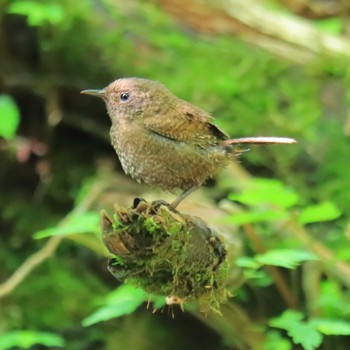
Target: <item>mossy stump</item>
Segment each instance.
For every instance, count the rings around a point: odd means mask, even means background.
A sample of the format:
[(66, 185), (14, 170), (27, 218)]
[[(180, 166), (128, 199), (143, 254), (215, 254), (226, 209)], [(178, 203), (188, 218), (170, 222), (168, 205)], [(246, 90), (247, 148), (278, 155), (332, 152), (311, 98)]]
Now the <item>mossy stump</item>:
[(202, 311), (210, 309), (219, 311), (219, 304), (225, 301), (228, 293), (223, 286), (227, 271), (226, 251), (217, 234), (204, 223), (200, 218), (180, 213), (164, 201), (156, 201), (152, 203), (148, 203), (141, 199), (136, 198), (132, 207), (128, 208), (116, 208), (113, 220), (103, 211), (101, 215), (102, 238), (107, 248), (114, 257), (109, 260), (108, 269), (117, 279), (141, 287), (148, 293), (167, 296), (167, 303), (182, 303), (188, 301), (197, 301)]

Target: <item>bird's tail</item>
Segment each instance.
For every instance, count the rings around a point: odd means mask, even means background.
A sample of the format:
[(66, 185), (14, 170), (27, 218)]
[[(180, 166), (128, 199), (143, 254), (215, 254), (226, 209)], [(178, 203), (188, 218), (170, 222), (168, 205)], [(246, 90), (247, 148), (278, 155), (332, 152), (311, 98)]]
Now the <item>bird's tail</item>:
[(292, 138), (282, 137), (247, 137), (243, 138), (238, 138), (226, 140), (222, 141), (221, 144), (223, 147), (227, 147), (231, 145), (238, 144), (293, 144), (298, 142), (294, 139)]
[[(249, 144), (293, 144), (298, 142), (295, 139), (283, 137), (247, 137), (243, 138), (238, 138), (226, 140), (222, 141), (221, 144), (225, 151), (233, 157), (237, 157), (243, 153), (249, 151), (249, 148), (241, 148), (240, 145)], [(231, 147), (235, 145), (237, 147)]]

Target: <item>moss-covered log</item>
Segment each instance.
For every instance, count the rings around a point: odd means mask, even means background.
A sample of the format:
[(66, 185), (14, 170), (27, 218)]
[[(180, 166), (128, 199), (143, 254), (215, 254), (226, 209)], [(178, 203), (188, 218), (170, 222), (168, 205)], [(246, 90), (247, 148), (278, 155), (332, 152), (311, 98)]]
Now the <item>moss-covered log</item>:
[(225, 247), (215, 231), (209, 228), (200, 218), (180, 213), (163, 201), (148, 203), (143, 200), (135, 199), (134, 204), (131, 208), (117, 208), (112, 220), (104, 211), (101, 217), (103, 241), (114, 257), (109, 260), (109, 270), (118, 279), (141, 287), (150, 293), (167, 296), (167, 303), (181, 303), (193, 300), (197, 301), (202, 311), (210, 309), (218, 310), (219, 304), (226, 300), (228, 293), (224, 286), (224, 282), (227, 276), (228, 266)]

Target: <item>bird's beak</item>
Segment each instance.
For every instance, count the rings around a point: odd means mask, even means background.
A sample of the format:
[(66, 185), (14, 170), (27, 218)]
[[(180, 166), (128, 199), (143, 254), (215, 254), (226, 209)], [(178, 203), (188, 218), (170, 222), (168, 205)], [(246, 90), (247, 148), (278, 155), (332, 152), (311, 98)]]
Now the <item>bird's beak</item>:
[(79, 93), (84, 94), (85, 94), (94, 96), (102, 98), (105, 98), (106, 97), (105, 92), (105, 90), (103, 89), (99, 90), (84, 90)]

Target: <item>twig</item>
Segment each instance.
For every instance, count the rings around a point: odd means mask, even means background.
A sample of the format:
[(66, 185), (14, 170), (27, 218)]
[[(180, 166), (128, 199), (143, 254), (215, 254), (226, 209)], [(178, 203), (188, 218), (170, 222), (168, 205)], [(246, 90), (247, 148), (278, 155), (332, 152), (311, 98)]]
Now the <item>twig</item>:
[(258, 325), (251, 320), (245, 310), (242, 309), (238, 304), (231, 300), (227, 303), (222, 305), (220, 309), (221, 315), (217, 313), (212, 312), (207, 315), (199, 312), (194, 312), (195, 316), (210, 327), (218, 332), (229, 345), (236, 349), (251, 349), (260, 350), (264, 349), (264, 345), (266, 340), (266, 335), (262, 332)]
[(318, 256), (325, 270), (326, 270), (331, 274), (337, 277), (348, 288), (350, 288), (350, 265), (343, 261), (338, 260), (331, 251), (325, 246), (312, 238), (305, 228), (298, 224), (296, 217), (293, 221), (289, 222), (289, 226), (292, 231), (293, 235), (296, 236)]
[(309, 22), (291, 15), (286, 15), (281, 12), (272, 11), (258, 1), (254, 0), (225, 0), (216, 2), (216, 6), (222, 9), (229, 15), (248, 26), (266, 35), (290, 44), (301, 49), (309, 51), (317, 55), (331, 55), (346, 58), (350, 58), (350, 42), (345, 38), (328, 34), (322, 32)]
[[(267, 266), (264, 268), (268, 271), (275, 283), (276, 287), (285, 301), (289, 308), (297, 308), (298, 304), (297, 300), (292, 293), (279, 269), (274, 266)], [(245, 224), (244, 229), (247, 235), (253, 244), (257, 253), (264, 253), (266, 250), (260, 238), (256, 233), (253, 226), (250, 224)]]
[[(13, 291), (36, 267), (42, 263), (47, 259), (52, 256), (64, 238), (67, 238), (67, 236), (55, 236), (50, 238), (42, 248), (25, 260), (23, 264), (13, 273), (13, 275), (0, 285), (0, 299)], [(58, 224), (59, 227), (65, 225), (69, 217), (73, 214), (82, 213), (88, 210), (92, 205), (98, 196), (103, 190), (107, 184), (101, 185), (99, 181), (92, 185), (92, 186), (89, 192), (81, 203)]]
[(189, 1), (183, 0), (157, 0), (166, 11), (177, 17), (181, 21), (201, 32), (217, 35), (230, 35), (240, 37), (247, 41), (294, 62), (303, 64), (320, 57), (327, 56), (350, 59), (350, 43), (345, 37), (327, 34), (321, 31), (309, 21), (300, 18), (270, 9), (260, 1), (256, 0), (193, 0)]
[(62, 236), (55, 236), (50, 238), (42, 248), (27, 259), (13, 274), (10, 278), (0, 285), (0, 299), (13, 291), (34, 269), (48, 258), (54, 253), (64, 237)]

